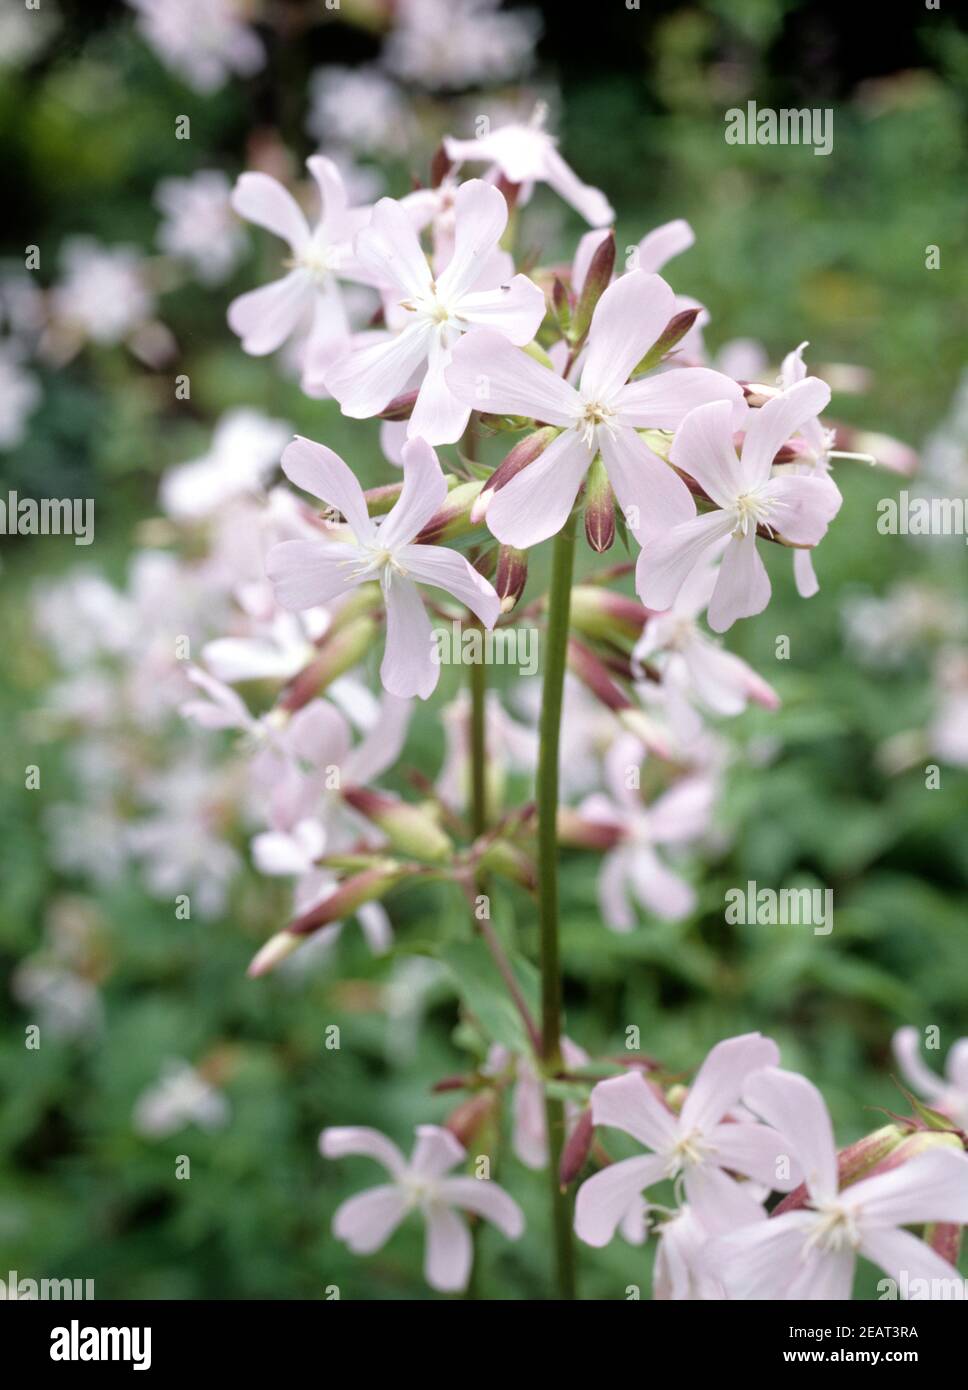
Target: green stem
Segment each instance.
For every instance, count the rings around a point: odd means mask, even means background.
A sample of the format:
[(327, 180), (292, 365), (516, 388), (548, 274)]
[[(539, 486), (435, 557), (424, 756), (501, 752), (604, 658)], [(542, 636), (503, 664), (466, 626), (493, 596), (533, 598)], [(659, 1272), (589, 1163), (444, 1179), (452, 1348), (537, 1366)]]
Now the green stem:
[(470, 815), (472, 830), (475, 839), (487, 829), (487, 775), (486, 742), (486, 667), (483, 661), (469, 666), (469, 679), (471, 706), (470, 723), (471, 795)]
[[(554, 541), (546, 634), (537, 782), (539, 905), (542, 1024), (542, 1059), (546, 1075), (561, 1067), (561, 1031), (562, 991), (559, 940), (558, 850), (557, 825), (559, 787), (559, 746), (575, 543), (575, 518), (573, 514)], [(575, 1298), (575, 1264), (570, 1200), (560, 1187), (559, 1170), (565, 1135), (564, 1102), (545, 1093), (545, 1106), (549, 1155), (549, 1177), (558, 1296), (563, 1299)]]

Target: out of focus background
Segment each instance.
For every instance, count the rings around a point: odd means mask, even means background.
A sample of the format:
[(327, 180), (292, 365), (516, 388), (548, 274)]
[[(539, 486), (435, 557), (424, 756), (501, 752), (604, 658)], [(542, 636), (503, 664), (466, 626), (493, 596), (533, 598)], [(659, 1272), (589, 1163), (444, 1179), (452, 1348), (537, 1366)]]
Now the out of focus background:
[[(690, 221), (697, 241), (663, 273), (709, 309), (706, 349), (726, 371), (771, 382), (785, 353), (808, 339), (807, 362), (835, 387), (830, 415), (891, 466), (838, 463), (844, 507), (817, 557), (820, 594), (799, 600), (786, 565), (772, 564), (773, 605), (729, 634), (729, 644), (778, 688), (783, 708), (742, 715), (715, 834), (693, 872), (701, 906), (681, 924), (644, 919), (627, 937), (602, 928), (591, 856), (564, 856), (567, 1032), (594, 1055), (620, 1052), (629, 1023), (641, 1027), (643, 1051), (687, 1072), (718, 1038), (759, 1027), (822, 1089), (845, 1143), (907, 1106), (892, 1080), (891, 1036), (899, 1026), (939, 1027), (943, 1050), (968, 1031), (968, 620), (966, 537), (881, 535), (877, 503), (900, 494), (968, 498), (967, 34), (948, 7), (905, 6), (856, 30), (844, 4), (775, 0), (503, 6), (511, 26), (486, 35), (442, 19), (442, 4), (253, 2), (230, 62), (209, 64), (191, 36), (192, 5), (1, 2), (0, 137), (4, 223), (0, 286), (0, 496), (93, 498), (95, 542), (82, 548), (63, 535), (0, 537), (0, 1019), (0, 1275), (94, 1278), (99, 1297), (246, 1298), (421, 1297), (418, 1227), (408, 1225), (380, 1255), (358, 1261), (328, 1235), (334, 1205), (361, 1184), (360, 1171), (323, 1163), (315, 1139), (325, 1124), (374, 1124), (405, 1144), (415, 1122), (443, 1120), (455, 1102), (430, 1087), (464, 1065), (455, 989), (432, 949), (461, 907), (441, 888), (387, 900), (401, 950), (376, 958), (355, 929), (301, 969), (250, 982), (245, 965), (289, 911), (287, 889), (250, 871), (244, 827), (231, 819), (233, 766), (179, 720), (152, 624), (205, 640), (219, 621), (179, 567), (185, 546), (157, 499), (164, 470), (210, 455), (216, 422), (242, 407), (331, 445), (371, 484), (391, 478), (375, 424), (344, 421), (333, 402), (308, 400), (284, 363), (246, 356), (224, 320), (229, 299), (276, 274), (279, 245), (227, 211), (230, 183), (248, 166), (293, 178), (317, 149), (337, 158), (359, 202), (424, 181), (441, 134), (472, 135), (478, 114), (499, 121), (545, 101), (568, 163), (613, 202), (620, 249), (672, 217)], [(497, 1299), (545, 1295), (547, 1251), (542, 1179), (502, 1152), (498, 1175), (529, 1215), (528, 1235), (513, 1247), (485, 1232), (478, 1292)], [(751, 881), (833, 888), (834, 930), (724, 924), (724, 890)], [(833, 150), (725, 143), (724, 112), (753, 100), (761, 107), (832, 108)], [(523, 212), (521, 239), (543, 263), (569, 259), (585, 224), (544, 187)], [(645, 1278), (643, 1253), (618, 1242), (580, 1255), (583, 1293), (612, 1298)], [(445, 755), (440, 710), (456, 691), (447, 681), (413, 724), (402, 763), (434, 776)], [(530, 945), (534, 913), (510, 892), (501, 906)], [(200, 909), (178, 921), (170, 897), (188, 876)], [(191, 1180), (172, 1179), (178, 1155), (190, 1157)], [(326, 1028), (340, 1027), (341, 1050), (326, 1049)]]

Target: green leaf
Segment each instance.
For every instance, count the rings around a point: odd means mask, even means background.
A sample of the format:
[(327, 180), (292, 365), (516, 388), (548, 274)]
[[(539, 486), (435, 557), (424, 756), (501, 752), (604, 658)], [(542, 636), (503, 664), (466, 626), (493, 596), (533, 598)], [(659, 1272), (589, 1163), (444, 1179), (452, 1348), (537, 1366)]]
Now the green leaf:
[[(469, 942), (453, 942), (442, 948), (438, 956), (452, 974), (460, 998), (490, 1038), (516, 1052), (528, 1052), (530, 1045), (523, 1023), (487, 948), (481, 940)], [(523, 995), (533, 1014), (537, 1018), (539, 995), (539, 979), (536, 969), (520, 957), (509, 955), (510, 963)]]

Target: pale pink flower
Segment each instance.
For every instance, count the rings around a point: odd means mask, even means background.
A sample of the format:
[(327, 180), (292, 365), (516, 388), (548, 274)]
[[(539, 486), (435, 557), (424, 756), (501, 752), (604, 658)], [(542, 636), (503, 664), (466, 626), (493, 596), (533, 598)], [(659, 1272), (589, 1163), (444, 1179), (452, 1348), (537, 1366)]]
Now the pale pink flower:
[(307, 335), (300, 351), (303, 389), (310, 395), (321, 395), (324, 370), (350, 346), (351, 330), (340, 284), (343, 279), (367, 281), (352, 256), (352, 240), (369, 219), (369, 208), (350, 208), (342, 176), (332, 160), (315, 154), (306, 163), (317, 185), (321, 207), (320, 218), (312, 228), (292, 195), (275, 179), (262, 172), (246, 172), (239, 177), (232, 195), (232, 206), (241, 217), (268, 230), (288, 244), (292, 254), (284, 277), (232, 300), (227, 320), (247, 353), (258, 356), (273, 352), (298, 331)]
[(212, 1131), (224, 1127), (229, 1118), (229, 1102), (198, 1070), (182, 1059), (171, 1059), (163, 1065), (160, 1079), (138, 1096), (133, 1113), (133, 1124), (136, 1131), (147, 1138), (164, 1138), (192, 1124), (205, 1131)]
[(802, 1166), (810, 1201), (807, 1206), (718, 1238), (707, 1250), (708, 1267), (721, 1279), (730, 1298), (746, 1300), (849, 1300), (857, 1258), (860, 1254), (901, 1284), (901, 1272), (915, 1278), (959, 1280), (957, 1269), (904, 1227), (924, 1223), (965, 1223), (968, 1219), (968, 1159), (964, 1154), (942, 1149), (920, 1154), (890, 1171), (867, 1177), (838, 1191), (838, 1160), (830, 1118), (820, 1092), (805, 1078), (772, 1066), (749, 1079), (742, 1094), (745, 1104), (782, 1134)]
[[(513, 1066), (514, 1078), (511, 1103), (513, 1116), (512, 1142), (515, 1155), (526, 1167), (537, 1170), (545, 1167), (548, 1162), (547, 1128), (545, 1114), (544, 1085), (531, 1056), (526, 1054), (515, 1055), (502, 1045), (496, 1044), (489, 1050), (486, 1064), (482, 1070), (489, 1075), (498, 1075)], [(561, 1041), (562, 1058), (566, 1067), (573, 1070), (587, 1065), (590, 1059), (587, 1053), (570, 1039), (564, 1036)], [(567, 1123), (570, 1130), (578, 1117), (578, 1107), (569, 1102)]]
[[(683, 219), (676, 219), (655, 228), (641, 239), (629, 258), (629, 270), (637, 269), (647, 273), (660, 273), (667, 262), (691, 247), (695, 241), (695, 235), (689, 223)], [(577, 295), (581, 292), (595, 253), (610, 233), (607, 228), (590, 230), (580, 238), (573, 260), (571, 278), (572, 289)]]
[(525, 549), (559, 532), (567, 519), (587, 471), (599, 450), (613, 489), (633, 531), (640, 535), (672, 527), (696, 514), (688, 489), (675, 472), (651, 451), (636, 431), (643, 428), (674, 429), (701, 402), (719, 402), (728, 416), (742, 401), (741, 389), (722, 375), (699, 367), (646, 375), (627, 384), (626, 380), (664, 330), (674, 312), (674, 294), (661, 277), (637, 271), (620, 278), (603, 293), (592, 318), (580, 381), (578, 388), (485, 329), (468, 336), (457, 347), (446, 378), (457, 396), (481, 411), (527, 416), (557, 427), (562, 431), (537, 459), (514, 475), (490, 500), (486, 514), (489, 528), (500, 541)]
[(667, 1179), (681, 1179), (690, 1208), (709, 1232), (720, 1232), (746, 1222), (760, 1222), (762, 1209), (760, 1202), (729, 1174), (743, 1174), (775, 1190), (795, 1187), (799, 1178), (777, 1179), (778, 1161), (784, 1153), (784, 1139), (768, 1126), (729, 1118), (751, 1074), (778, 1061), (776, 1044), (753, 1032), (720, 1042), (710, 1051), (692, 1083), (678, 1115), (669, 1110), (640, 1072), (632, 1072), (596, 1084), (591, 1097), (594, 1123), (628, 1133), (652, 1152), (611, 1164), (584, 1182), (576, 1195), (575, 1230), (581, 1239), (594, 1246), (608, 1245), (634, 1197), (654, 1184)]
[(245, 8), (239, 0), (127, 0), (139, 16), (138, 27), (161, 61), (197, 91), (206, 94), (217, 91), (234, 75), (248, 78), (265, 65), (265, 49), (259, 36), (245, 21)]
[(242, 407), (227, 411), (216, 424), (208, 452), (201, 457), (168, 470), (162, 477), (159, 489), (159, 499), (167, 514), (177, 520), (188, 522), (203, 519), (237, 496), (250, 493), (260, 494), (278, 465), (279, 457), (292, 430), (286, 423), (268, 418), (258, 411)]
[(26, 434), (27, 421), (40, 403), (42, 396), (40, 384), (36, 377), (24, 369), (21, 363), (22, 353), (11, 340), (0, 342), (0, 450), (12, 449), (20, 443)]
[(137, 248), (124, 245), (105, 247), (89, 237), (78, 236), (67, 239), (60, 254), (64, 274), (51, 290), (50, 301), (52, 316), (70, 333), (104, 346), (120, 343), (146, 323), (154, 308), (154, 301), (146, 281), (144, 260)]
[(763, 526), (792, 544), (810, 546), (820, 543), (843, 498), (828, 476), (772, 474), (774, 455), (803, 422), (816, 416), (829, 400), (830, 390), (821, 380), (809, 377), (749, 414), (741, 455), (735, 451), (731, 407), (723, 401), (702, 405), (684, 418), (669, 453), (673, 463), (696, 480), (716, 505), (716, 510), (677, 524), (663, 534), (652, 536), (638, 558), (636, 588), (644, 604), (659, 611), (669, 608), (694, 566), (729, 537), (707, 613), (709, 625), (716, 632), (726, 631), (737, 619), (763, 612), (769, 601), (772, 587), (756, 546), (757, 526)]
[(445, 137), (444, 150), (452, 162), (484, 162), (494, 166), (510, 183), (524, 186), (524, 202), (529, 197), (534, 182), (545, 182), (594, 227), (604, 226), (614, 221), (614, 211), (604, 194), (598, 189), (584, 183), (567, 164), (559, 152), (556, 139), (542, 127), (548, 108), (540, 102), (530, 123), (512, 123), (468, 140)]
[(345, 463), (332, 450), (298, 437), (283, 454), (283, 469), (292, 482), (339, 510), (346, 519), (350, 540), (284, 540), (267, 554), (266, 568), (281, 606), (296, 610), (327, 603), (349, 589), (370, 581), (380, 582), (387, 611), (387, 634), (381, 676), (385, 689), (402, 698), (430, 696), (441, 673), (434, 656), (431, 625), (416, 584), (420, 583), (443, 589), (468, 607), (489, 630), (500, 614), (500, 601), (493, 588), (460, 553), (446, 547), (415, 544), (414, 540), (444, 501), (448, 489), (435, 453), (423, 439), (410, 440), (404, 451), (404, 486), (400, 497), (385, 519), (370, 519), (360, 484)]
[(920, 1035), (915, 1027), (903, 1027), (894, 1034), (893, 1041), (894, 1054), (905, 1078), (930, 1106), (951, 1117), (954, 1124), (963, 1129), (968, 1128), (968, 1038), (961, 1038), (952, 1045), (947, 1054), (944, 1080), (924, 1064), (920, 1054)]
[[(488, 765), (488, 793), (499, 801), (508, 773), (515, 772), (532, 775), (537, 764), (538, 739), (536, 731), (514, 720), (505, 708), (497, 692), (489, 690), (485, 706), (485, 735)], [(471, 774), (470, 732), (471, 702), (466, 692), (461, 692), (455, 700), (444, 709), (442, 717), (446, 743), (444, 761), (436, 783), (437, 793), (446, 804), (458, 811), (464, 810), (469, 803)]]
[(517, 275), (495, 288), (492, 283), (492, 263), (507, 222), (507, 204), (499, 190), (480, 180), (470, 180), (457, 190), (454, 206), (454, 250), (444, 270), (436, 275), (420, 245), (412, 217), (400, 203), (384, 198), (374, 206), (371, 223), (355, 238), (356, 258), (373, 281), (398, 300), (406, 322), (400, 333), (372, 345), (359, 348), (326, 372), (326, 385), (347, 416), (364, 419), (377, 414), (406, 389), (417, 369), (427, 365), (406, 431), (410, 439), (420, 436), (432, 445), (458, 441), (470, 417), (470, 406), (454, 395), (444, 378), (453, 347), (468, 330), (485, 325), (502, 340), (522, 345), (532, 341), (545, 313), (544, 293), (524, 275)]
[(467, 1286), (474, 1253), (469, 1229), (457, 1212), (470, 1211), (492, 1223), (509, 1239), (518, 1239), (524, 1230), (524, 1218), (516, 1202), (495, 1182), (465, 1175), (448, 1176), (451, 1170), (466, 1159), (465, 1149), (449, 1131), (434, 1125), (417, 1126), (416, 1145), (408, 1161), (393, 1142), (374, 1129), (362, 1127), (329, 1128), (320, 1133), (320, 1152), (331, 1159), (360, 1154), (374, 1159), (386, 1169), (391, 1181), (349, 1198), (334, 1212), (332, 1233), (356, 1254), (369, 1254), (382, 1247), (411, 1210), (419, 1212), (426, 1225), (424, 1275), (430, 1287), (442, 1292), (458, 1292)]
[(687, 776), (646, 806), (637, 787), (629, 787), (629, 771), (637, 774), (645, 752), (637, 738), (624, 734), (614, 741), (605, 758), (605, 776), (610, 795), (595, 793), (578, 806), (579, 813), (585, 820), (613, 828), (618, 838), (616, 847), (604, 853), (599, 875), (598, 892), (600, 910), (606, 925), (616, 932), (630, 932), (637, 923), (631, 899), (664, 920), (677, 920), (689, 914), (696, 902), (693, 888), (663, 862), (656, 849), (660, 846), (679, 846), (698, 839), (708, 828), (714, 795), (714, 783), (708, 776)]
[(246, 250), (246, 236), (232, 210), (230, 181), (221, 170), (203, 169), (186, 178), (167, 178), (160, 181), (155, 192), (155, 202), (165, 217), (157, 233), (158, 246), (166, 253), (190, 265), (203, 285), (216, 285), (225, 280), (238, 265)]
[[(660, 1301), (722, 1301), (727, 1297), (723, 1285), (706, 1267), (705, 1251), (711, 1237), (691, 1208), (685, 1204), (673, 1217), (658, 1228), (659, 1239), (653, 1269), (653, 1298)], [(766, 1212), (761, 1208), (753, 1220), (766, 1220)]]
[(400, 88), (374, 65), (351, 67), (329, 64), (311, 72), (309, 83), (310, 107), (305, 127), (318, 141), (327, 145), (343, 146), (359, 154), (387, 157), (388, 153), (404, 154), (414, 134), (412, 111)]
[(715, 714), (733, 716), (743, 711), (751, 701), (770, 709), (778, 708), (780, 701), (775, 691), (741, 658), (726, 650), (703, 630), (698, 620), (707, 607), (717, 579), (717, 571), (713, 564), (700, 562), (686, 579), (669, 610), (649, 616), (633, 652), (633, 671), (642, 662), (658, 663), (663, 683), (685, 698), (696, 701)]
[(498, 82), (515, 77), (530, 68), (541, 19), (535, 10), (518, 9), (510, 13), (501, 11), (501, 0), (398, 0), (394, 7), (394, 25), (384, 47), (383, 60), (388, 69), (407, 82), (414, 82), (430, 90), (458, 90), (471, 85)]

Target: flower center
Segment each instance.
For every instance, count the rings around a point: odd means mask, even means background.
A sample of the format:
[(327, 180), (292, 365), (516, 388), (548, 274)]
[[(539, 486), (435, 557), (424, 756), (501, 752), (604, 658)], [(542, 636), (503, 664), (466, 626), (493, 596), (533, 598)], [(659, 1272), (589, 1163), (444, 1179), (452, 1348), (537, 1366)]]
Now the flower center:
[(860, 1236), (853, 1213), (841, 1204), (834, 1202), (828, 1202), (815, 1207), (818, 1219), (805, 1243), (803, 1253), (805, 1258), (815, 1246), (825, 1252), (837, 1253), (846, 1249), (856, 1249), (860, 1243)]
[(307, 270), (317, 286), (321, 287), (329, 276), (339, 268), (341, 256), (338, 248), (319, 243), (312, 242), (304, 249), (299, 256), (282, 264), (288, 268), (297, 268)]
[(401, 302), (401, 307), (427, 320), (438, 330), (450, 325), (461, 327), (456, 310), (456, 306), (445, 302), (439, 296), (436, 282), (432, 281), (429, 289), (426, 293)]
[(736, 525), (733, 536), (746, 536), (760, 524), (764, 524), (772, 508), (771, 500), (762, 496), (757, 490), (737, 497), (734, 503)]
[(579, 432), (583, 441), (590, 449), (593, 445), (596, 431), (598, 427), (603, 426), (611, 432), (614, 428), (613, 420), (614, 416), (614, 411), (602, 402), (595, 401), (585, 403), (583, 411), (578, 423)]
[(700, 1165), (709, 1157), (710, 1149), (704, 1141), (700, 1131), (695, 1130), (678, 1138), (668, 1157), (667, 1176), (674, 1177), (686, 1169)]

